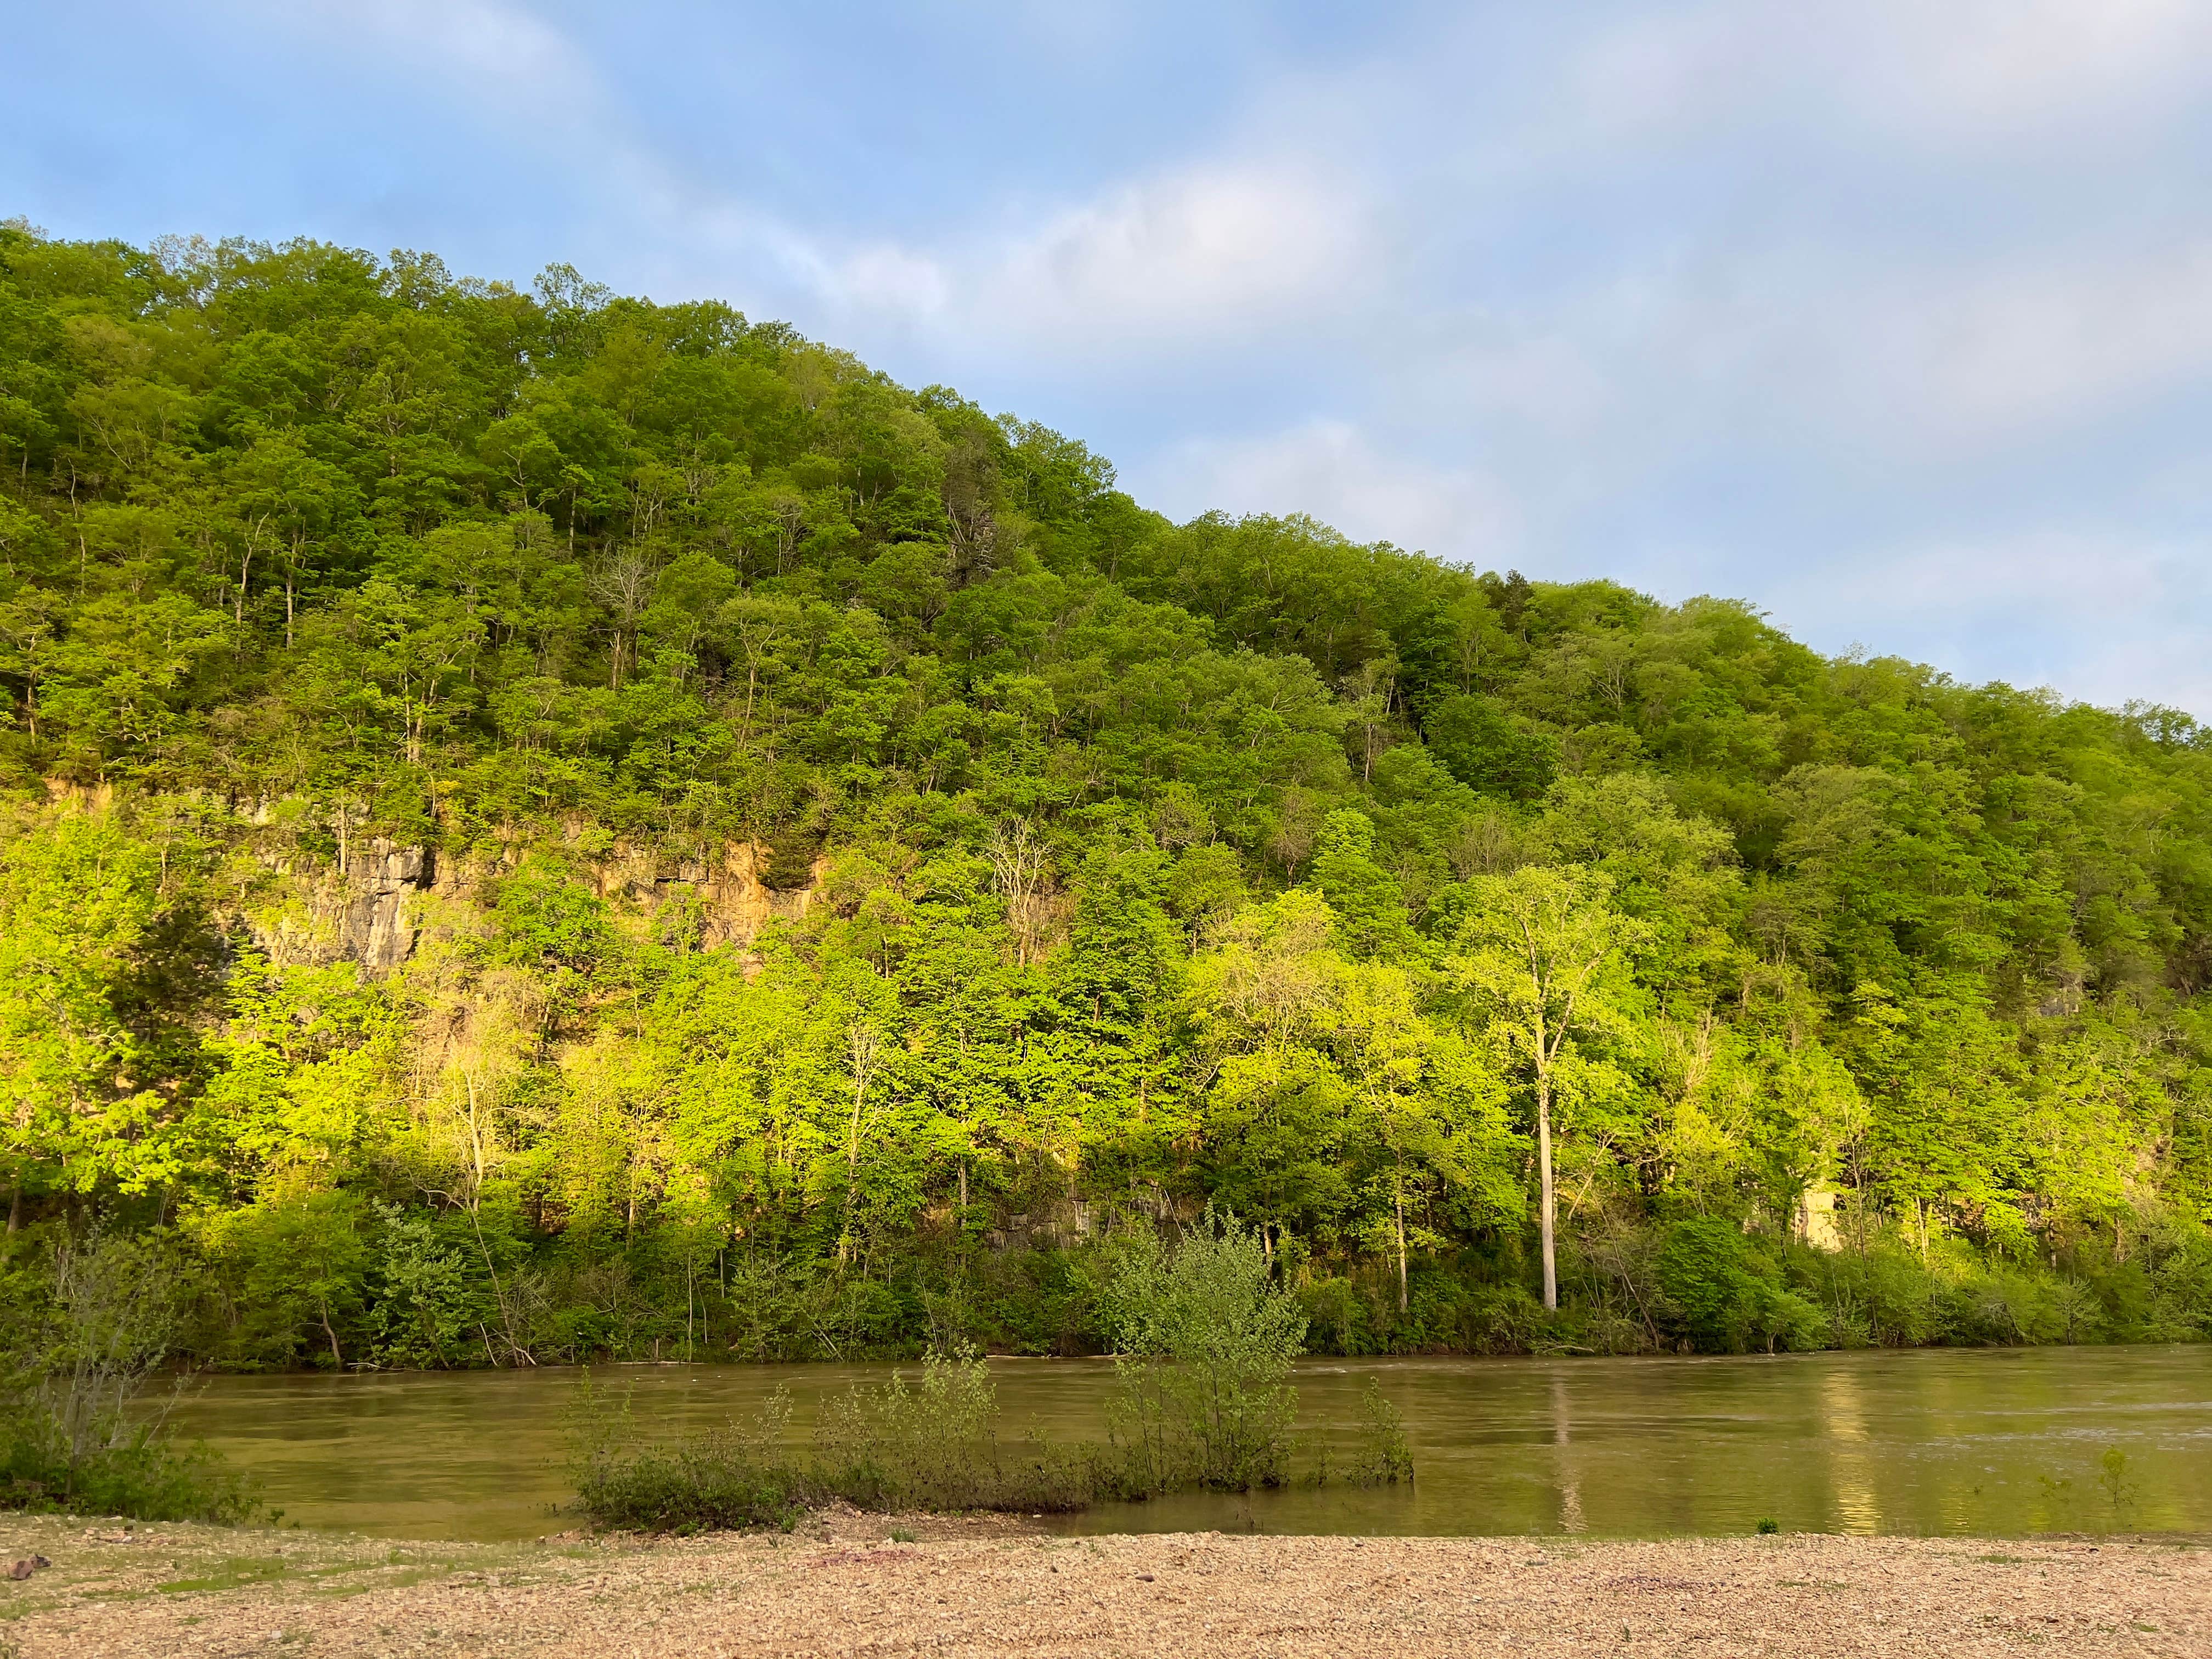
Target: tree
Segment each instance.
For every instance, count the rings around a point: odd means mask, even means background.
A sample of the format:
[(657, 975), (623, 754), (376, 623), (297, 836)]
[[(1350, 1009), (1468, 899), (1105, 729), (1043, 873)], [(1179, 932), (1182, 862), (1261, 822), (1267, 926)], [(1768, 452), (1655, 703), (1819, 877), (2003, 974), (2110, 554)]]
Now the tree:
[(106, 1182), (133, 1194), (165, 1187), (179, 1175), (186, 1155), (162, 1091), (166, 1056), (143, 1023), (130, 1018), (162, 911), (160, 854), (125, 830), (112, 814), (78, 811), (21, 820), (0, 842), (0, 1122), (5, 1125), (9, 1231), (16, 1226), (25, 1196), (48, 1190), (86, 1194)]
[(1479, 1223), (1496, 1212), (1500, 1167), (1510, 1140), (1501, 1118), (1496, 1074), (1480, 1056), (1418, 1011), (1415, 977), (1401, 968), (1373, 963), (1354, 966), (1346, 975), (1333, 1022), (1330, 1046), (1353, 1093), (1347, 1152), (1365, 1173), (1367, 1191), (1388, 1197), (1387, 1234), (1395, 1262), (1400, 1314), (1409, 1310), (1410, 1251), (1415, 1242), (1430, 1248), (1444, 1243), (1446, 1234), (1419, 1216), (1436, 1213), (1437, 1200), (1451, 1218)]
[(1470, 1030), (1522, 1074), (1531, 1091), (1536, 1131), (1544, 1306), (1559, 1307), (1553, 1147), (1555, 1105), (1618, 1090), (1620, 1076), (1593, 1048), (1628, 1036), (1633, 988), (1626, 956), (1641, 937), (1639, 928), (1609, 908), (1610, 881), (1584, 868), (1528, 866), (1504, 877), (1480, 877), (1468, 884), (1470, 908), (1459, 926), (1445, 968), (1465, 997)]

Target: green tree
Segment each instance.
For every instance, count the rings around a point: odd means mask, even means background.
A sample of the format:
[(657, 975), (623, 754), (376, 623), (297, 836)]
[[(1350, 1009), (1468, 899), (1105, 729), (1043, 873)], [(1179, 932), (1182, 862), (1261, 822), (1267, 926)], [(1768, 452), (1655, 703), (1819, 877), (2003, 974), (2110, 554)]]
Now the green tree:
[(1470, 1030), (1519, 1073), (1530, 1091), (1536, 1132), (1544, 1306), (1558, 1308), (1553, 1138), (1555, 1106), (1617, 1090), (1620, 1076), (1598, 1049), (1630, 1034), (1634, 992), (1626, 953), (1641, 939), (1640, 929), (1611, 908), (1612, 882), (1594, 870), (1531, 866), (1503, 877), (1480, 878), (1470, 884), (1470, 906), (1455, 936), (1446, 969), (1467, 1000)]

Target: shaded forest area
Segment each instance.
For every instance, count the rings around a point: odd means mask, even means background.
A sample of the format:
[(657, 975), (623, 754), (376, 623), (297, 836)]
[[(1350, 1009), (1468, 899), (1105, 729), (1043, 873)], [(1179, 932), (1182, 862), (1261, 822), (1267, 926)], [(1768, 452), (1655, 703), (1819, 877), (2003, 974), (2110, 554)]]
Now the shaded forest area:
[(529, 293), (322, 245), (69, 243), (0, 228), (0, 1066), (9, 1262), (27, 1275), (58, 1233), (143, 1236), (190, 1278), (189, 1352), (228, 1366), (487, 1365), (639, 1355), (853, 1356), (970, 1342), (1030, 1352), (1094, 1349), (1117, 1251), (1212, 1204), (1252, 1224), (1323, 1347), (1571, 1351), (2197, 1337), (2212, 1328), (2211, 738), (2172, 709), (2100, 710), (1886, 659), (1820, 657), (1740, 604), (1474, 574), (1296, 518), (1170, 521), (1135, 504), (1085, 445), (932, 388), (909, 392), (843, 354), (720, 306), (622, 299), (556, 267)]

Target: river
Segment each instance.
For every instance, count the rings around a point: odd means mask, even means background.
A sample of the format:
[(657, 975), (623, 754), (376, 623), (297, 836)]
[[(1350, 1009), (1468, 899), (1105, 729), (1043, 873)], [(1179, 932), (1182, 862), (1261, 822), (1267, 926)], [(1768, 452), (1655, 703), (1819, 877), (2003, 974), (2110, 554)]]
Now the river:
[[(1787, 1531), (2014, 1535), (2045, 1530), (2212, 1530), (2212, 1346), (1887, 1352), (1714, 1358), (1309, 1360), (1298, 1368), (1301, 1424), (1318, 1433), (1352, 1423), (1364, 1382), (1371, 1376), (1405, 1413), (1419, 1475), (1412, 1489), (1293, 1491), (1243, 1498), (1201, 1496), (1096, 1510), (1052, 1523), (1073, 1531), (1222, 1529), (1309, 1533), (1686, 1534), (1742, 1532), (1771, 1517)], [(215, 1377), (181, 1401), (172, 1420), (254, 1474), (288, 1521), (398, 1538), (490, 1540), (530, 1537), (574, 1524), (555, 1508), (568, 1493), (561, 1469), (578, 1374), (553, 1370)], [(803, 1423), (822, 1397), (887, 1367), (659, 1365), (602, 1368), (597, 1379), (632, 1389), (633, 1409), (646, 1424), (706, 1426), (748, 1413), (779, 1382), (790, 1385)], [(1103, 1361), (994, 1360), (1005, 1435), (1031, 1426), (1054, 1439), (1099, 1435), (1112, 1370)]]

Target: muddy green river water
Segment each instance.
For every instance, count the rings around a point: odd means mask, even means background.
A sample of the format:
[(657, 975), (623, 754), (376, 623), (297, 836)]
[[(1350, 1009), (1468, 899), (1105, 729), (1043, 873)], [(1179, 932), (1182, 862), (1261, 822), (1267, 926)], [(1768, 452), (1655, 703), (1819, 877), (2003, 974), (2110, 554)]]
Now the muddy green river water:
[[(1409, 1490), (1297, 1490), (1244, 1498), (1200, 1497), (1096, 1510), (1054, 1523), (1072, 1530), (1233, 1529), (1305, 1533), (1672, 1534), (1747, 1531), (1768, 1516), (1787, 1530), (2008, 1535), (2042, 1531), (2212, 1530), (2212, 1346), (2069, 1349), (1877, 1352), (1768, 1358), (1538, 1360), (1431, 1358), (1304, 1363), (1297, 1376), (1303, 1426), (1317, 1434), (1354, 1420), (1358, 1392), (1370, 1376), (1403, 1410), (1414, 1445), (1418, 1480)], [(540, 1371), (216, 1378), (176, 1407), (178, 1425), (252, 1471), (289, 1522), (397, 1537), (492, 1540), (533, 1536), (574, 1524), (556, 1508), (568, 1495), (562, 1469), (576, 1372)], [(597, 1380), (634, 1386), (633, 1410), (648, 1423), (706, 1426), (748, 1413), (779, 1382), (792, 1387), (802, 1426), (823, 1396), (887, 1368), (663, 1366), (605, 1368)], [(994, 1361), (1006, 1434), (1033, 1425), (1050, 1438), (1099, 1436), (1112, 1372), (1103, 1361)]]

